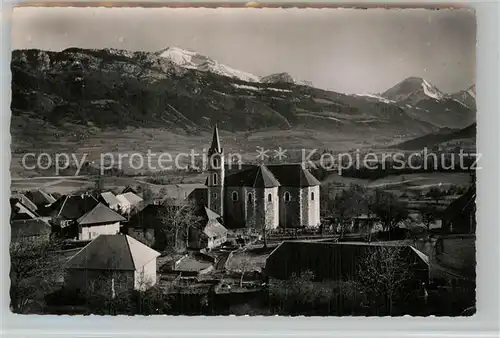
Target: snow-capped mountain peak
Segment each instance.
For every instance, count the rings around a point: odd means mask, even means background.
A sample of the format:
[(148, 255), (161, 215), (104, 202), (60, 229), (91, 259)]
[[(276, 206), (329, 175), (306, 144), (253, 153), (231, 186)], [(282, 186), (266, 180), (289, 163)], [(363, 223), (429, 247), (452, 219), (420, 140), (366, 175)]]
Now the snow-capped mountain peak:
[(208, 57), (195, 52), (175, 47), (169, 47), (156, 53), (157, 54), (184, 68), (195, 69), (205, 72), (209, 72), (228, 77), (250, 82), (259, 82), (259, 77), (249, 73), (232, 68)]
[(418, 77), (409, 77), (389, 89), (380, 95), (383, 97), (391, 100), (398, 101), (408, 101), (407, 103), (414, 104), (422, 100), (431, 98), (440, 101), (446, 96), (433, 85), (426, 80)]
[(182, 67), (194, 69), (198, 68), (197, 67), (197, 63), (192, 59), (199, 55), (195, 52), (190, 51), (176, 47), (169, 47), (157, 53), (161, 57), (166, 58), (170, 60), (174, 63)]
[(422, 79), (422, 87), (424, 91), (425, 94), (430, 97), (438, 100), (442, 99), (444, 96), (437, 88), (433, 86), (428, 82), (424, 79)]

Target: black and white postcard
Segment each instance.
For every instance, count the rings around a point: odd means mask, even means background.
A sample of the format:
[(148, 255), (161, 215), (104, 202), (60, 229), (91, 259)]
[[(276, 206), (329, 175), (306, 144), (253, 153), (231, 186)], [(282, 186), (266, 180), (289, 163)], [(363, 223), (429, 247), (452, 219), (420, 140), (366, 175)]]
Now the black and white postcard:
[(102, 315), (279, 316), (470, 316), (476, 312), (476, 175), (480, 158), (476, 150), (476, 16), (471, 9), (220, 8), (34, 7), (15, 7), (12, 16), (11, 93), (10, 308), (16, 314)]

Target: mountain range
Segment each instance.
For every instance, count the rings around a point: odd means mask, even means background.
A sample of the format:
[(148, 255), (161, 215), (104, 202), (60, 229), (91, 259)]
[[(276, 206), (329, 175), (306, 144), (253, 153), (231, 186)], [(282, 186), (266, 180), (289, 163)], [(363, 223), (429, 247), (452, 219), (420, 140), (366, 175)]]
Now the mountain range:
[[(264, 130), (262, 129), (285, 130), (292, 128), (304, 128), (332, 133), (376, 134), (398, 137), (415, 137), (438, 132), (443, 128), (465, 128), (475, 122), (475, 86), (450, 94), (445, 94), (424, 79), (415, 77), (405, 79), (383, 93), (373, 94), (347, 94), (315, 88), (311, 83), (297, 80), (287, 73), (278, 73), (261, 77), (229, 67), (201, 54), (173, 47), (156, 52), (136, 52), (112, 49), (91, 49), (71, 48), (58, 52), (38, 50), (17, 50), (12, 52), (12, 100), (11, 104), (13, 119), (26, 117), (54, 127), (70, 124), (99, 129), (135, 127), (163, 128), (192, 133), (210, 128), (217, 121), (222, 129), (233, 132)], [(20, 135), (28, 132), (23, 124), (23, 130), (13, 130), (13, 134)], [(19, 124), (12, 123), (11, 129), (18, 128)]]

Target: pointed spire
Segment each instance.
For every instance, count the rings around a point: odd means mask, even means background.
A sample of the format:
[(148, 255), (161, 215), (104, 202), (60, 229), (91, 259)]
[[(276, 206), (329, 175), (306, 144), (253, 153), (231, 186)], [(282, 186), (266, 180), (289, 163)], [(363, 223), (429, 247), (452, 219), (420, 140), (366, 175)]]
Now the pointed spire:
[(218, 153), (222, 153), (222, 150), (220, 144), (220, 140), (219, 136), (218, 127), (217, 122), (214, 128), (212, 142), (209, 150), (209, 154)]

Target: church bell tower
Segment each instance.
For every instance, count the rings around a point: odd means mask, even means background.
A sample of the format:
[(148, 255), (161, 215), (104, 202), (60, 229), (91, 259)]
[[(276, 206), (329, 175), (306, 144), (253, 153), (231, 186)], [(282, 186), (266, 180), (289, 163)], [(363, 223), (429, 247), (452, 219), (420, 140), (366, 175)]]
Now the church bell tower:
[(224, 159), (223, 148), (221, 148), (219, 134), (217, 125), (216, 125), (213, 132), (212, 144), (208, 150), (208, 176), (207, 180), (208, 198), (208, 208), (223, 217), (224, 186), (225, 173), (224, 166)]

